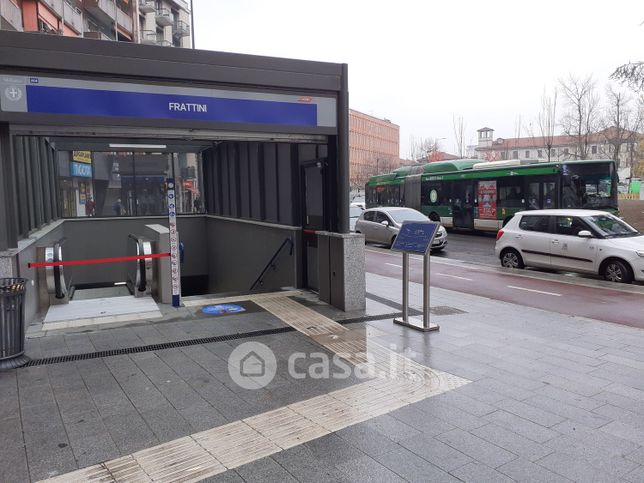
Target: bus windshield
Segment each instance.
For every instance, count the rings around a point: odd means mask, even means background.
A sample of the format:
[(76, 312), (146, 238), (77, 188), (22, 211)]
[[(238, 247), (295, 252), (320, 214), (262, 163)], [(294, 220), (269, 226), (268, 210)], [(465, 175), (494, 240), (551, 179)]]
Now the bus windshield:
[(562, 202), (562, 208), (617, 208), (616, 178), (612, 163), (596, 163), (582, 164), (571, 163), (563, 165), (562, 171), (563, 179)]

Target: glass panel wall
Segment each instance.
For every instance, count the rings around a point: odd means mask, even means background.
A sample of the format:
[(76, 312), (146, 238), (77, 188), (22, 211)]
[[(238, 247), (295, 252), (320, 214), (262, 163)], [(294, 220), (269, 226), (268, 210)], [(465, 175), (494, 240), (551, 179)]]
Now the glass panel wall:
[(165, 186), (166, 177), (174, 177), (176, 182), (176, 193), (178, 204), (178, 214), (203, 213), (201, 155), (197, 153), (168, 153), (59, 151), (57, 155), (58, 171), (58, 186), (62, 217), (85, 217), (158, 216), (167, 214), (167, 204)]

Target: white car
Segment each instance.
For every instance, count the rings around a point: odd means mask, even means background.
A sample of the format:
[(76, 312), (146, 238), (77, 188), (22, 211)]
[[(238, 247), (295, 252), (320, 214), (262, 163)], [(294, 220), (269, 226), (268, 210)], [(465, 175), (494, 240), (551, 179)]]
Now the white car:
[(519, 212), (498, 232), (495, 251), (503, 267), (520, 268), (527, 266), (547, 268), (575, 272), (599, 274), (609, 281), (625, 283), (635, 281), (644, 281), (644, 235), (617, 217), (603, 211), (559, 209), (555, 210), (535, 210)]
[[(429, 221), (428, 217), (416, 210), (404, 207), (381, 207), (364, 210), (356, 222), (355, 229), (356, 233), (360, 233), (364, 234), (366, 242), (371, 242), (383, 244), (391, 246), (397, 236), (404, 221)], [(431, 250), (436, 252), (444, 249), (447, 244), (447, 233), (444, 227), (440, 226), (432, 244)]]
[(364, 210), (364, 207), (362, 207), (357, 204), (351, 203), (349, 210), (350, 231), (354, 232), (356, 223), (360, 215)]

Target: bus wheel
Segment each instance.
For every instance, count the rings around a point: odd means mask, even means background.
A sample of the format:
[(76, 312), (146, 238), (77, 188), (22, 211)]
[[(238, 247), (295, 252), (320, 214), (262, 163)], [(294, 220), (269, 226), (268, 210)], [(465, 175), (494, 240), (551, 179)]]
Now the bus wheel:
[(431, 221), (440, 222), (441, 220), (440, 216), (437, 213), (433, 212), (431, 214), (430, 212), (429, 218)]
[(606, 280), (618, 283), (628, 283), (632, 282), (633, 278), (632, 270), (630, 268), (626, 263), (618, 259), (611, 259), (604, 263), (601, 273)]
[(526, 267), (521, 256), (515, 249), (509, 248), (502, 251), (500, 257), (502, 266), (508, 268), (522, 269)]

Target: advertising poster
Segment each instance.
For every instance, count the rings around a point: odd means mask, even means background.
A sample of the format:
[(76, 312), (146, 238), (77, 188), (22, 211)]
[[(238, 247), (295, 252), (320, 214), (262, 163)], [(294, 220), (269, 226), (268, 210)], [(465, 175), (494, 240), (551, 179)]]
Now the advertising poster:
[(73, 151), (72, 154), (72, 158), (74, 161), (89, 164), (93, 163), (92, 162), (91, 155), (91, 151)]
[(479, 181), (479, 219), (497, 219), (497, 208), (496, 204), (497, 198), (497, 189), (496, 180), (490, 181)]

